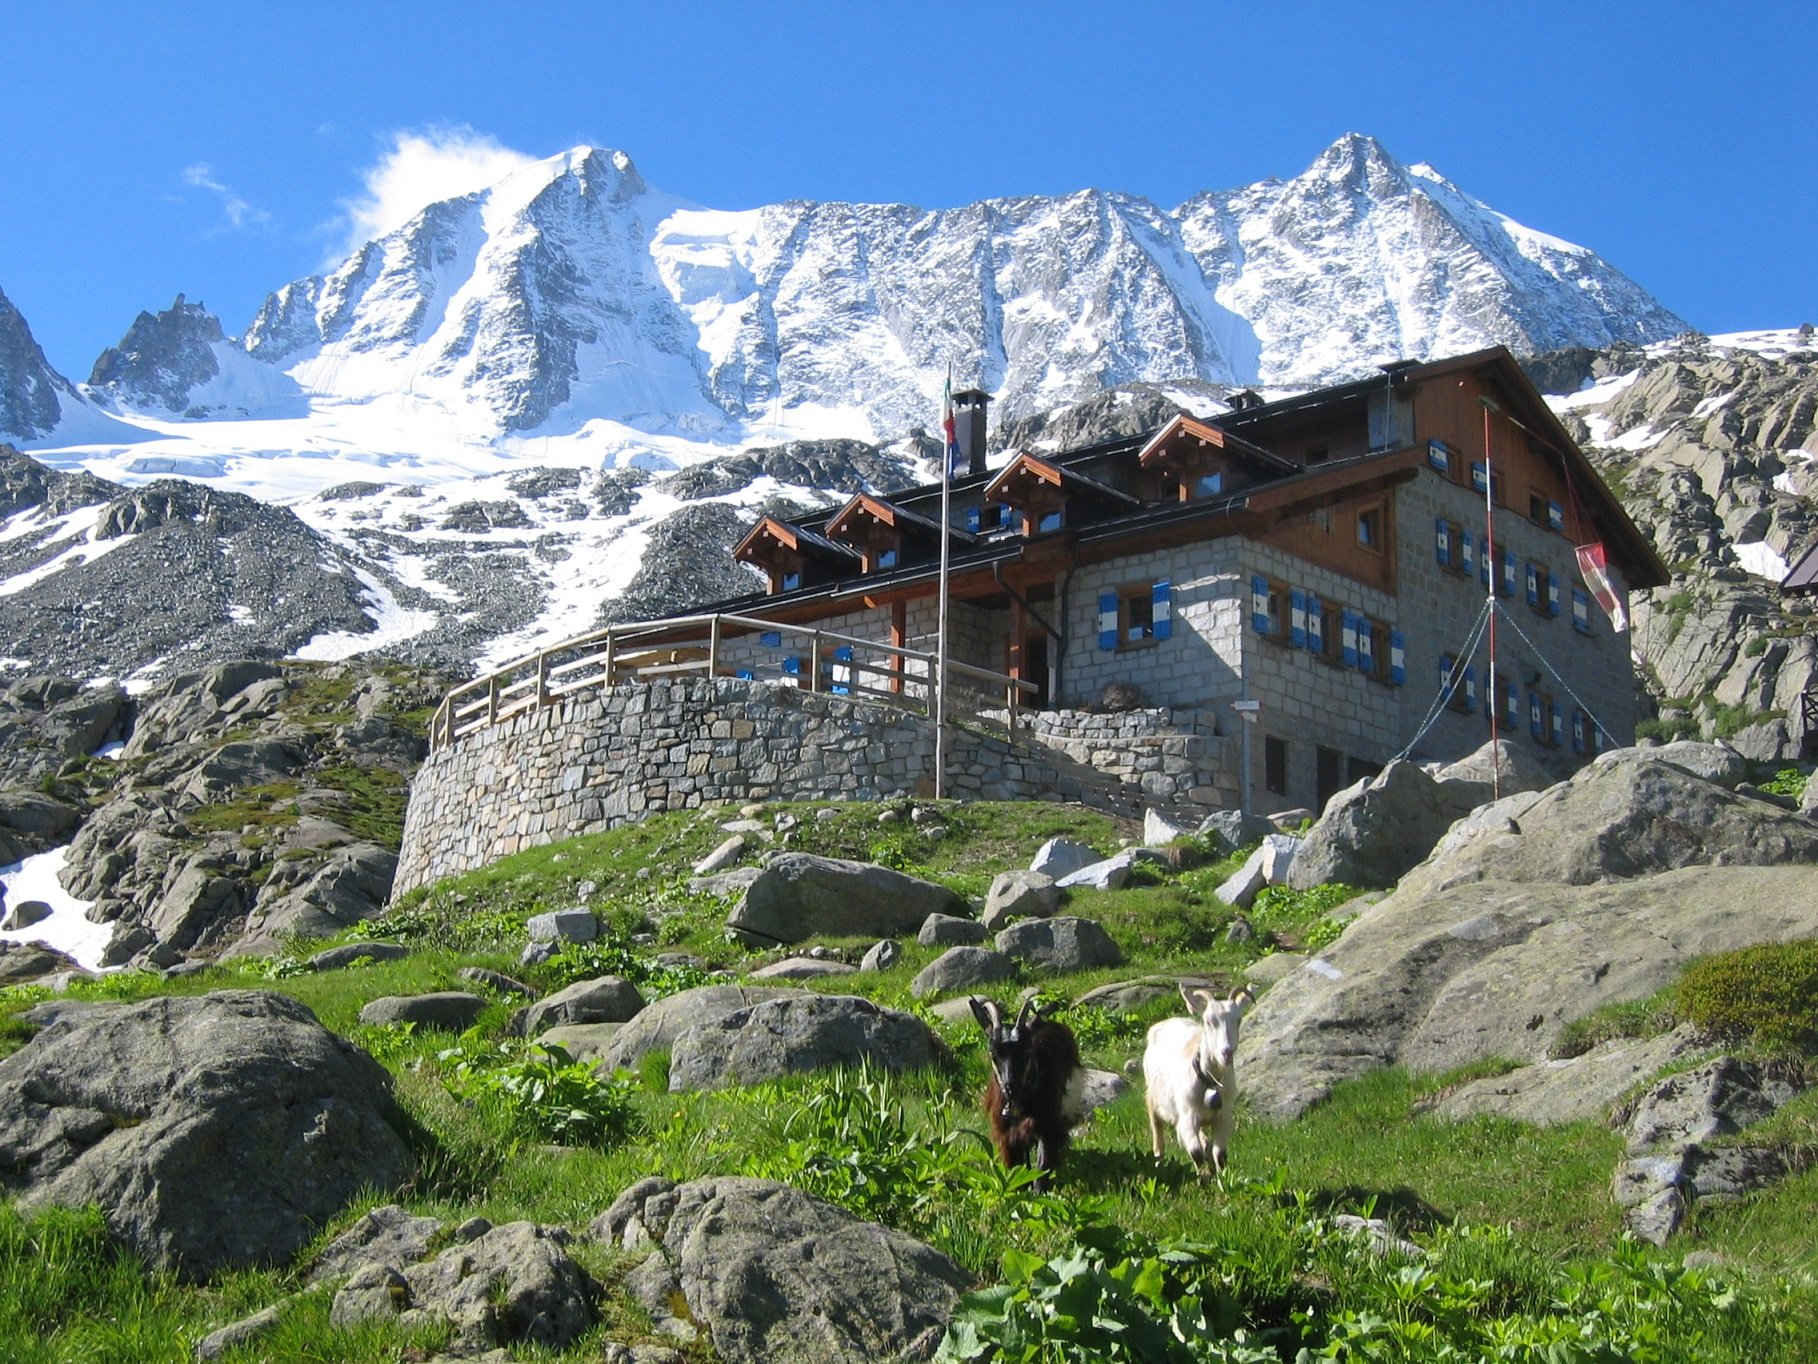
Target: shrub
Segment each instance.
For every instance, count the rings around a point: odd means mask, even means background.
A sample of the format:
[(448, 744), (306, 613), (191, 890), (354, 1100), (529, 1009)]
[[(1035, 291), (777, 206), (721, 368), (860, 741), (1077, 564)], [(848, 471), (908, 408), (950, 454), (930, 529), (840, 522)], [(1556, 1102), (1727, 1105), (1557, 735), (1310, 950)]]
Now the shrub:
[(1780, 770), (1770, 779), (1761, 783), (1761, 789), (1767, 792), (1798, 800), (1802, 798), (1808, 784), (1809, 776), (1793, 768), (1785, 768)]
[(1696, 1025), (1720, 1036), (1748, 1038), (1766, 1046), (1818, 1050), (1818, 939), (1760, 945), (1706, 958), (1690, 966), (1678, 985), (1678, 1002), (1684, 1014)]
[(467, 1103), (492, 1105), (503, 1111), (520, 1136), (570, 1145), (608, 1146), (628, 1135), (633, 1121), (632, 1082), (621, 1076), (602, 1081), (588, 1065), (575, 1061), (565, 1050), (553, 1044), (504, 1042), (489, 1044), (470, 1031), (457, 1046), (437, 1053), (437, 1060), (450, 1069), (443, 1083), (451, 1094)]

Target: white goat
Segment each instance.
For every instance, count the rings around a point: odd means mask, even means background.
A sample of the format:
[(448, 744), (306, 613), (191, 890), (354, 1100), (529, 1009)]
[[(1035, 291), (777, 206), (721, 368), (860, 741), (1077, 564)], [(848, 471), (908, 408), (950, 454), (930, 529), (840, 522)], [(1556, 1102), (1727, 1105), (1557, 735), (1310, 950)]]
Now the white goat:
[[(1194, 1018), (1169, 1018), (1150, 1028), (1143, 1063), (1147, 1108), (1155, 1159), (1163, 1157), (1166, 1127), (1171, 1125), (1202, 1181), (1208, 1172), (1223, 1175), (1235, 1120), (1235, 1055), (1241, 1017), (1255, 997), (1247, 986), (1238, 988), (1228, 1000), (1220, 1000), (1212, 991), (1181, 987), (1181, 994)], [(1207, 1157), (1207, 1131), (1211, 1134), (1209, 1163)]]

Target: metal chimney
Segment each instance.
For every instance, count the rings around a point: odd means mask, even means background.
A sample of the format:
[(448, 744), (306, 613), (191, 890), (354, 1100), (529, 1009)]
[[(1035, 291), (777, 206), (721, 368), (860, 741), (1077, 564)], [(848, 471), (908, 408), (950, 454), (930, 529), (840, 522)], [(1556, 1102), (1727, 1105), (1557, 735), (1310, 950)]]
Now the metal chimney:
[(957, 442), (968, 476), (983, 474), (986, 468), (987, 405), (991, 397), (980, 389), (969, 389), (952, 394)]

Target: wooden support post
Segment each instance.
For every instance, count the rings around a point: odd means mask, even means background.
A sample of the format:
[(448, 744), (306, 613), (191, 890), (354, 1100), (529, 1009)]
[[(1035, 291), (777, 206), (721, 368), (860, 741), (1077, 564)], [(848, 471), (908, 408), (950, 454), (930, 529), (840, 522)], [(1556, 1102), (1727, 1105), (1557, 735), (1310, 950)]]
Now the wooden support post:
[(821, 648), (822, 642), (820, 634), (817, 630), (811, 637), (809, 680), (809, 690), (817, 692), (821, 690)]
[(721, 616), (717, 613), (711, 618), (708, 658), (708, 676), (712, 678), (717, 677), (719, 672), (719, 659), (721, 636)]
[(609, 630), (606, 637), (606, 646), (604, 660), (603, 687), (610, 688), (613, 684), (614, 651), (615, 639), (613, 633)]
[(499, 689), (499, 674), (495, 672), (488, 677), (488, 699), (487, 724), (496, 724), (498, 717)]
[(538, 652), (537, 661), (535, 696), (535, 706), (540, 709), (548, 704), (548, 652)]

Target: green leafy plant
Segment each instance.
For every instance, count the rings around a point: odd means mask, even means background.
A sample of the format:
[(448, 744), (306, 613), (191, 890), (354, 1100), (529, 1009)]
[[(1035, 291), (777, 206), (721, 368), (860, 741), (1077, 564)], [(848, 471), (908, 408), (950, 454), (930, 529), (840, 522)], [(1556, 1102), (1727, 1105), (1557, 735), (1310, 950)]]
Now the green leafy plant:
[(1761, 789), (1770, 793), (1798, 800), (1802, 798), (1807, 787), (1809, 776), (1793, 768), (1782, 768), (1770, 779), (1760, 783)]
[(562, 1144), (607, 1147), (624, 1138), (632, 1128), (635, 1110), (631, 1097), (635, 1084), (625, 1075), (603, 1080), (559, 1046), (543, 1043), (487, 1042), (471, 1031), (454, 1047), (437, 1052), (436, 1060), (448, 1069), (443, 1083), (450, 1093), (463, 1102), (492, 1105), (504, 1111), (522, 1136)]

